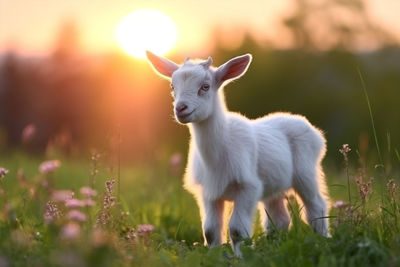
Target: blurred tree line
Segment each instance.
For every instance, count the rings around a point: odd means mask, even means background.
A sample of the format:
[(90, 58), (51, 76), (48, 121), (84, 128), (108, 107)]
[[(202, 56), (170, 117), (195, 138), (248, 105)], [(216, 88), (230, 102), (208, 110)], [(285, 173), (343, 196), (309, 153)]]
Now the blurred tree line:
[[(254, 57), (248, 73), (238, 81), (226, 87), (226, 97), (229, 108), (254, 118), (276, 111), (287, 111), (303, 114), (313, 123), (325, 131), (328, 142), (328, 157), (336, 161), (341, 160), (337, 152), (341, 144), (348, 143), (359, 150), (360, 155), (373, 154), (373, 139), (368, 109), (357, 70), (360, 69), (366, 83), (381, 146), (387, 148), (387, 157), (392, 156), (395, 148), (400, 149), (400, 104), (400, 50), (397, 41), (386, 30), (381, 28), (370, 20), (363, 0), (326, 0), (322, 1), (294, 0), (295, 6), (294, 12), (282, 21), (291, 39), (292, 49), (278, 50), (269, 42), (261, 43), (247, 34), (239, 48), (230, 51), (217, 36), (213, 53), (214, 61), (220, 64), (231, 57), (250, 52)], [(123, 144), (122, 149), (130, 158), (145, 159), (156, 157), (164, 149), (185, 151), (188, 141), (186, 128), (177, 126), (172, 117), (171, 99), (163, 81), (155, 77), (147, 63), (112, 54), (88, 57), (80, 54), (78, 33), (73, 24), (66, 24), (62, 29), (55, 49), (50, 57), (38, 59), (22, 58), (11, 52), (3, 56), (0, 67), (0, 149), (22, 146), (32, 151), (43, 152), (55, 145), (67, 154), (84, 152), (93, 147), (100, 149), (115, 145), (115, 140), (121, 136)], [(22, 135), (29, 125), (36, 131), (28, 143)], [(357, 47), (367, 48), (369, 52), (355, 52)]]

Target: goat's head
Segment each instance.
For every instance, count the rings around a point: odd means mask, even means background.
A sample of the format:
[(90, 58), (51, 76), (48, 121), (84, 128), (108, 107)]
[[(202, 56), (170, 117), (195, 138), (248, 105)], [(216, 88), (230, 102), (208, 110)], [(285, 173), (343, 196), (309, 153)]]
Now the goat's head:
[(163, 77), (171, 81), (171, 87), (173, 91), (174, 103), (174, 111), (176, 119), (181, 123), (198, 122), (205, 120), (212, 114), (218, 98), (218, 90), (223, 84), (236, 79), (243, 75), (246, 71), (251, 61), (252, 57), (248, 54), (233, 58), (217, 68), (211, 67), (212, 61), (211, 56), (205, 61), (192, 61), (188, 58), (181, 66), (169, 60), (155, 55), (147, 51), (147, 57), (156, 71)]

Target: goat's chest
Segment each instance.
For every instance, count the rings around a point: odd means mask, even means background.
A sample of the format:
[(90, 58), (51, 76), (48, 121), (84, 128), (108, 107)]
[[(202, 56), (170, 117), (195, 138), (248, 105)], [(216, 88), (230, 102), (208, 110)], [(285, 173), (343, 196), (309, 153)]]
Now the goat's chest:
[(232, 200), (242, 184), (250, 182), (249, 180), (254, 175), (251, 175), (251, 170), (256, 168), (252, 168), (249, 163), (249, 159), (240, 153), (236, 154), (222, 153), (220, 151), (211, 157), (205, 159), (198, 155), (197, 166), (195, 166), (195, 181), (202, 186), (203, 192), (208, 198), (213, 199), (222, 198), (228, 200)]

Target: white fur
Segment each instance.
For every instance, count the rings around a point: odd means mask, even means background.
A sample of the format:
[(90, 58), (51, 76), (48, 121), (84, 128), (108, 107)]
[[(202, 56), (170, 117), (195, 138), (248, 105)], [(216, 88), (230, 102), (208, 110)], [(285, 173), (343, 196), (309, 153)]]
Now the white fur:
[[(327, 216), (327, 206), (324, 197), (325, 183), (321, 165), (321, 161), (325, 153), (325, 140), (321, 131), (310, 124), (305, 117), (286, 113), (276, 113), (254, 120), (250, 120), (243, 116), (226, 110), (222, 88), (224, 84), (243, 75), (246, 71), (251, 59), (249, 54), (235, 58), (217, 68), (210, 67), (212, 62), (211, 58), (204, 62), (195, 62), (187, 60), (181, 67), (166, 59), (148, 53), (148, 57), (155, 69), (164, 76), (171, 79), (174, 90), (174, 104), (177, 121), (188, 124), (192, 138), (189, 151), (189, 157), (184, 184), (185, 188), (195, 195), (200, 208), (205, 239), (210, 246), (221, 245), (222, 237), (224, 201), (232, 201), (234, 205), (233, 212), (228, 226), (235, 254), (241, 256), (239, 247), (242, 238), (250, 237), (254, 213), (258, 202), (262, 202), (262, 208), (266, 210), (273, 223), (268, 224), (265, 218), (265, 225), (267, 232), (277, 229), (288, 229), (290, 218), (284, 203), (285, 192), (293, 188), (304, 203), (308, 222), (314, 230), (324, 236), (328, 236)], [(203, 84), (210, 84), (209, 91), (201, 90)], [(180, 116), (177, 110), (184, 105), (187, 106)], [(266, 214), (262, 209), (261, 214)]]

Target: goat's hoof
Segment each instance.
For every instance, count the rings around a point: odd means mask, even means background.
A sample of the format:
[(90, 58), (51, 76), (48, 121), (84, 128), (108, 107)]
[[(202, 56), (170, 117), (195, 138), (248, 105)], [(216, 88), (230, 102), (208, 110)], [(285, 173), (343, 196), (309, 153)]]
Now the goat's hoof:
[(234, 242), (232, 243), (236, 243), (242, 240), (243, 237), (242, 236), (239, 230), (235, 228), (231, 229), (230, 230), (230, 234), (231, 240)]
[(236, 258), (241, 259), (243, 258), (242, 253), (240, 249), (240, 246), (242, 242), (237, 242), (233, 244), (233, 247), (234, 255)]
[(206, 230), (204, 236), (205, 234), (206, 241), (209, 246), (212, 247), (212, 245), (214, 241), (215, 237), (214, 236), (214, 232), (211, 230)]

